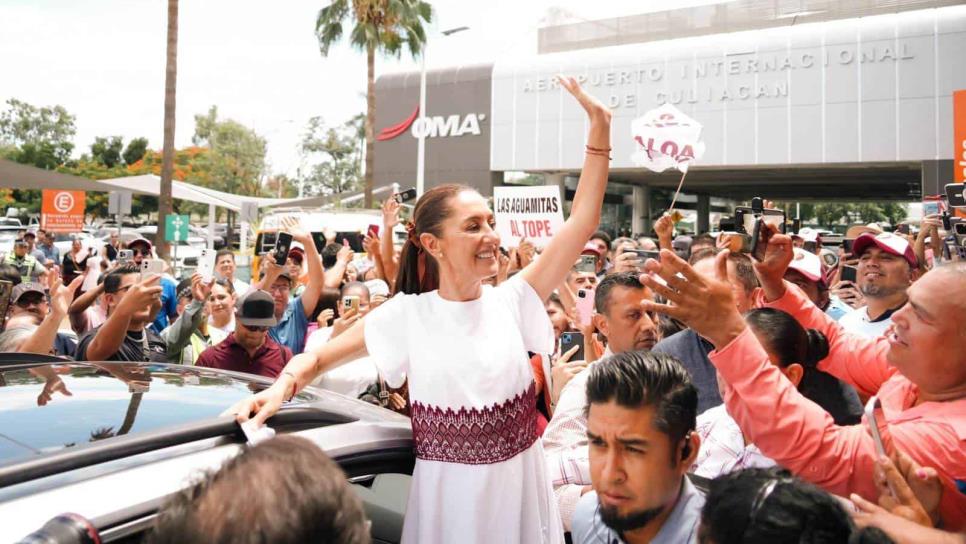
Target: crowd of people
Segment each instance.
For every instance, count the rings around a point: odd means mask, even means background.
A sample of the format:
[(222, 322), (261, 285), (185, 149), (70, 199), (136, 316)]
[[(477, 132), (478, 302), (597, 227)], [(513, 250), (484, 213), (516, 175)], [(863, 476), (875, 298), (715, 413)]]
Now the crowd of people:
[[(382, 237), (371, 231), (364, 242), (370, 264), (359, 267), (350, 249), (329, 239), (321, 250), (295, 220), (282, 223), (297, 245), (282, 266), (268, 253), (251, 285), (239, 280), (231, 251), (217, 253), (215, 280), (140, 275), (140, 263), (154, 253), (150, 242), (141, 238), (104, 246), (101, 270), (86, 270), (86, 251), (80, 244), (61, 259), (45, 234), (22, 237), (0, 267), (0, 274), (14, 286), (0, 350), (52, 354), (94, 361), (163, 362), (247, 372), (276, 379), (274, 385), (229, 409), (239, 420), (262, 424), (302, 388), (313, 385), (380, 405), (411, 417), (416, 460), (403, 533), (404, 542), (575, 542), (579, 543), (966, 542), (966, 362), (966, 331), (959, 320), (966, 303), (966, 264), (939, 250), (942, 222), (930, 215), (914, 237), (873, 225), (851, 228), (844, 245), (826, 247), (814, 232), (771, 233), (763, 257), (730, 250), (726, 235), (675, 236), (671, 214), (656, 221), (653, 237), (618, 237), (597, 230), (609, 169), (610, 111), (566, 77), (560, 83), (587, 112), (588, 130), (585, 162), (568, 220), (542, 252), (527, 241), (505, 251), (485, 197), (462, 185), (443, 185), (425, 192), (416, 203), (402, 248), (394, 246), (392, 232), (400, 222), (400, 204), (391, 198), (383, 206)], [(308, 442), (281, 436), (254, 447), (172, 501), (160, 515), (154, 541), (236, 541), (230, 535), (259, 526), (261, 542), (366, 542), (365, 515), (333, 463)], [(272, 508), (273, 497), (234, 493), (263, 483), (276, 482), (292, 508)], [(80, 285), (94, 273), (97, 286), (81, 292)], [(238, 525), (218, 510), (251, 522)]]

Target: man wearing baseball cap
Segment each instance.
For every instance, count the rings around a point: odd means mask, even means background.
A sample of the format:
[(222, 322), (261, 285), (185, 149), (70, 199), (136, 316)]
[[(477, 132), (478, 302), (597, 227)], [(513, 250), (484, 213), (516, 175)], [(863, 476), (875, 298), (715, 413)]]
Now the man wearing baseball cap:
[(795, 247), (793, 259), (785, 274), (784, 279), (798, 286), (818, 308), (837, 321), (854, 310), (830, 294), (821, 260), (817, 255), (800, 247)]
[(46, 272), (46, 270), (42, 263), (29, 253), (29, 244), (22, 238), (15, 239), (13, 251), (8, 252), (2, 263), (10, 265), (16, 268), (21, 277), (21, 281), (25, 283), (32, 281)]
[[(15, 328), (19, 326), (40, 326), (52, 311), (43, 285), (34, 282), (20, 283), (13, 289), (10, 302), (9, 317), (6, 324), (6, 328)], [(58, 355), (70, 357), (74, 356), (77, 346), (76, 338), (72, 335), (58, 330), (53, 339), (53, 352)], [(65, 316), (60, 316), (61, 321)]]
[[(177, 283), (167, 274), (163, 274), (160, 280), (160, 286), (162, 287), (161, 308), (150, 327), (154, 333), (158, 334), (177, 318)], [(126, 246), (133, 253), (132, 257), (135, 264), (139, 267), (143, 260), (153, 258), (153, 247), (150, 241), (142, 237), (138, 237), (129, 241)]]
[(919, 276), (919, 265), (913, 248), (905, 238), (888, 232), (878, 234), (866, 233), (856, 238), (853, 244), (853, 254), (859, 259), (857, 280), (859, 289), (866, 299), (867, 306), (859, 308), (840, 319), (839, 324), (847, 331), (869, 337), (878, 337), (885, 333), (892, 323), (892, 315), (908, 301), (907, 289)]
[(600, 244), (590, 241), (585, 246), (581, 253), (582, 256), (586, 255), (596, 257), (595, 272), (598, 277), (603, 274), (605, 270), (606, 252), (601, 249)]
[(269, 330), (279, 323), (275, 316), (275, 301), (272, 295), (259, 289), (253, 289), (237, 299), (235, 306), (235, 331), (220, 343), (202, 352), (195, 366), (224, 369), (275, 378), (281, 373), (285, 365), (292, 357), (292, 350), (270, 338)]

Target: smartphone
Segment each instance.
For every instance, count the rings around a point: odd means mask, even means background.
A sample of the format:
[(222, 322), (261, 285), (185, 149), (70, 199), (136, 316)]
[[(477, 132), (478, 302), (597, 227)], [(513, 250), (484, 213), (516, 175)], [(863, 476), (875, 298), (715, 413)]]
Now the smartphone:
[(740, 233), (747, 234), (751, 234), (754, 229), (756, 221), (760, 218), (767, 224), (771, 225), (777, 228), (778, 232), (784, 233), (786, 222), (785, 215), (782, 210), (765, 208), (757, 214), (753, 208), (745, 207), (735, 207), (735, 230)]
[(368, 228), (367, 235), (372, 238), (378, 237), (379, 235), (380, 229), (380, 225), (374, 224), (370, 224)]
[(579, 361), (585, 359), (584, 348), (584, 337), (582, 333), (578, 332), (565, 332), (561, 334), (560, 345), (560, 353), (563, 354), (567, 352), (575, 346), (580, 346), (576, 352), (569, 360), (572, 361)]
[(348, 295), (343, 297), (342, 301), (343, 305), (343, 311), (347, 312), (351, 309), (355, 309), (356, 313), (359, 311), (360, 303), (360, 297), (355, 295)]
[(274, 248), (274, 253), (275, 263), (280, 266), (284, 266), (286, 264), (292, 241), (292, 234), (285, 232), (279, 232), (276, 241)]
[(206, 248), (202, 248), (198, 261), (197, 271), (201, 276), (202, 282), (207, 283), (212, 281), (214, 274), (215, 259), (216, 255), (215, 251)]
[(966, 223), (962, 222), (958, 222), (951, 225), (954, 227), (953, 231), (955, 239), (956, 245), (960, 247), (966, 247)]
[(908, 235), (910, 232), (910, 225), (907, 223), (906, 223), (898, 225), (895, 229), (897, 233), (902, 233), (900, 234)]
[(100, 276), (100, 267), (101, 257), (97, 256), (89, 257), (86, 262), (86, 275), (81, 287), (81, 292), (86, 292), (96, 288), (98, 280)]
[(660, 251), (638, 250), (629, 250), (624, 253), (634, 253), (637, 257), (638, 263), (638, 267), (642, 269), (647, 259), (653, 259), (660, 262)]
[(594, 310), (594, 305), (595, 291), (591, 289), (579, 289), (577, 293), (576, 307), (578, 324), (582, 326), (587, 326), (591, 322)]
[(841, 281), (845, 281), (852, 282), (854, 285), (857, 281), (857, 268), (852, 266), (844, 265), (841, 270), (840, 279)]
[(749, 252), (752, 257), (759, 262), (764, 261), (769, 239), (770, 239), (772, 231), (768, 228), (764, 219), (760, 216), (755, 222), (750, 237), (750, 245)]
[(950, 207), (966, 207), (966, 184), (960, 183), (958, 184), (946, 184), (945, 187), (946, 198)]
[[(864, 412), (868, 423), (877, 453), (878, 457), (889, 457), (883, 442), (876, 414), (876, 410), (881, 410), (881, 403), (877, 397), (873, 396), (868, 401), (865, 406)], [(890, 482), (889, 490), (893, 497), (897, 495)]]
[(795, 234), (798, 234), (801, 228), (801, 226), (802, 222), (800, 218), (797, 218), (793, 220), (792, 232)]
[(943, 212), (945, 208), (940, 196), (931, 196), (924, 198), (922, 205), (923, 207), (923, 216), (933, 215), (937, 215)]
[(579, 263), (577, 264), (575, 268), (578, 272), (585, 273), (596, 273), (597, 259), (595, 256), (589, 255), (581, 255)]
[(733, 253), (749, 253), (751, 246), (751, 239), (749, 235), (732, 231), (727, 232), (722, 232), (719, 236), (720, 245), (722, 249), (727, 249)]
[(847, 255), (851, 255), (854, 241), (854, 239), (843, 239), (842, 246), (844, 251)]
[(393, 197), (400, 203), (409, 201), (415, 199), (417, 195), (416, 188), (410, 188), (403, 191), (394, 194)]
[(164, 270), (164, 261), (160, 259), (144, 259), (141, 263), (141, 277), (142, 281), (155, 276), (160, 276)]
[(130, 263), (133, 259), (133, 250), (127, 249), (123, 249), (118, 251), (117, 260), (119, 264), (125, 264)]

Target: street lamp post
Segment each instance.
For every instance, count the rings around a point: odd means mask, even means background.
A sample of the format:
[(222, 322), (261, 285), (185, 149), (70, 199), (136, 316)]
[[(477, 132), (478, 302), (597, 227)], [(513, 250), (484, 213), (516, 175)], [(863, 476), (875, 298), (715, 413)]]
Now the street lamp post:
[[(417, 195), (423, 195), (425, 187), (425, 146), (426, 130), (421, 126), (418, 132), (417, 169), (416, 187), (417, 191)], [(420, 100), (419, 98), (419, 116), (416, 122), (423, 124), (427, 123), (426, 112), (426, 56), (428, 40), (423, 45), (421, 55)], [(445, 37), (469, 29), (466, 25), (442, 31), (441, 34)]]

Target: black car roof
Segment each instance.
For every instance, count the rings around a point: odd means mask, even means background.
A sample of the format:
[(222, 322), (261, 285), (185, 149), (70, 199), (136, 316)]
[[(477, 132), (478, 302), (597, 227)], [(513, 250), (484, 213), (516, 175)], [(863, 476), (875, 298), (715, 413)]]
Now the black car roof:
[[(260, 377), (196, 367), (161, 364), (64, 362), (27, 365), (0, 366), (0, 467), (116, 437), (136, 435), (215, 419), (232, 404), (266, 387), (270, 381)], [(305, 403), (321, 400), (317, 390), (308, 389), (294, 400)]]

